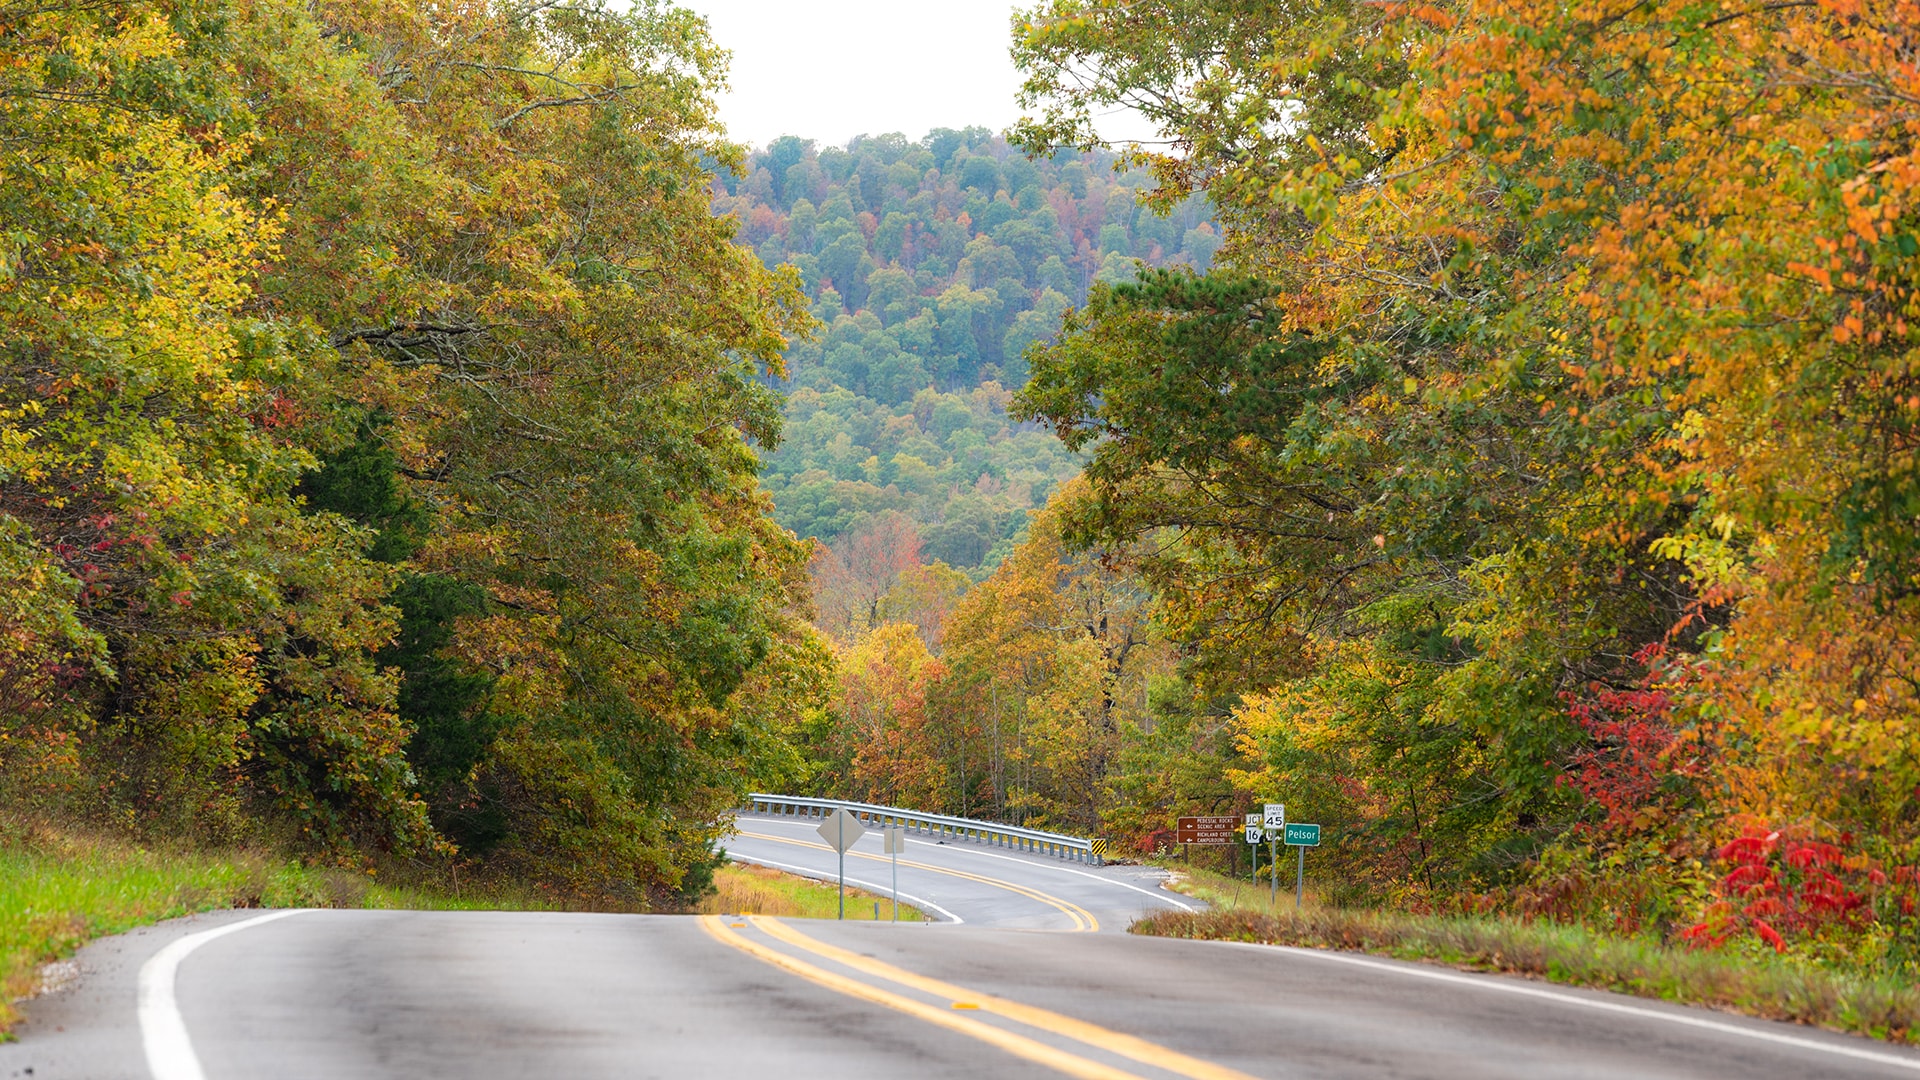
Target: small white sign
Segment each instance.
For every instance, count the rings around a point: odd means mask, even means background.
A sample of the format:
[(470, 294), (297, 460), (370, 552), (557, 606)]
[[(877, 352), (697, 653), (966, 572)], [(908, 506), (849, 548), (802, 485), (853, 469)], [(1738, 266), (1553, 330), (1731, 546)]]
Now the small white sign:
[(891, 854), (897, 854), (904, 853), (906, 849), (906, 828), (901, 826), (893, 826), (885, 829), (883, 834), (884, 842), (884, 853)]
[(1266, 831), (1283, 832), (1285, 825), (1285, 805), (1278, 803), (1266, 803), (1264, 807), (1262, 826)]
[[(1259, 824), (1249, 823), (1244, 826), (1245, 840), (1249, 845), (1257, 845), (1263, 840), (1263, 829)], [(1249, 815), (1256, 818), (1256, 815)]]
[(843, 808), (838, 808), (819, 825), (818, 832), (834, 850), (843, 854), (867, 831), (852, 814)]
[(1261, 813), (1247, 813), (1244, 818), (1244, 824), (1249, 827), (1257, 827), (1262, 825), (1263, 819)]

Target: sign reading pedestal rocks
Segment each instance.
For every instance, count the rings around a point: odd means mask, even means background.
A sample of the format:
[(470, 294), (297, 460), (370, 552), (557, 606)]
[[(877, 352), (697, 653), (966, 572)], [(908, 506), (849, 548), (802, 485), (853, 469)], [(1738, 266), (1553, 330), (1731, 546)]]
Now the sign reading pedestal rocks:
[(1232, 815), (1180, 817), (1177, 821), (1177, 842), (1186, 844), (1223, 845), (1234, 843), (1241, 826), (1239, 820)]

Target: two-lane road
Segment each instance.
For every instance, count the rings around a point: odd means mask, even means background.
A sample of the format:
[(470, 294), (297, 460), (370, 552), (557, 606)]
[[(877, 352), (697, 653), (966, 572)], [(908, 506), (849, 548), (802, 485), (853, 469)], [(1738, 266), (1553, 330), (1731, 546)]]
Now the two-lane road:
[[(1193, 909), (1201, 905), (1160, 888), (1165, 876), (1161, 871), (1124, 866), (1097, 867), (956, 839), (942, 841), (910, 832), (906, 852), (897, 857), (901, 900), (944, 922), (1004, 929), (1122, 932), (1143, 913), (1165, 908)], [(732, 858), (827, 880), (837, 879), (838, 855), (820, 838), (817, 819), (742, 815), (724, 846)], [(891, 895), (895, 859), (884, 853), (880, 831), (870, 829), (846, 854), (847, 883), (881, 895)], [(849, 910), (850, 918), (870, 917), (870, 911)]]
[[(764, 1080), (972, 1077), (1192, 1080), (1365, 1077), (1920, 1078), (1920, 1052), (1824, 1032), (1620, 996), (1346, 954), (1135, 937), (1119, 932), (1131, 913), (1169, 901), (1145, 872), (1054, 864), (961, 844), (919, 844), (902, 858), (901, 888), (966, 920), (926, 924), (501, 912), (230, 912), (175, 921), (96, 943), (82, 952), (79, 983), (27, 1005), (19, 1042), (0, 1047), (0, 1080), (241, 1080), (245, 1078), (630, 1078), (737, 1077)], [(743, 818), (736, 849), (818, 869), (801, 831)], [(886, 864), (855, 858), (860, 878), (884, 885)]]

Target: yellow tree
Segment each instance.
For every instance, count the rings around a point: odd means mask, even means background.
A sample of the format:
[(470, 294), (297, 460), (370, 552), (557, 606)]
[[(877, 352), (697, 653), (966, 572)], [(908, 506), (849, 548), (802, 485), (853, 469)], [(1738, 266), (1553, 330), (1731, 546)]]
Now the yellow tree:
[(946, 771), (930, 732), (927, 705), (929, 687), (946, 673), (943, 665), (930, 654), (915, 627), (904, 622), (884, 625), (863, 638), (840, 658), (840, 704), (842, 724), (837, 734), (850, 767), (846, 797), (913, 808), (940, 807), (947, 783)]
[(1151, 625), (1143, 586), (1095, 553), (1072, 553), (1061, 531), (1067, 508), (1086, 495), (1083, 485), (1065, 485), (1030, 522), (1027, 537), (989, 577), (963, 597), (950, 623), (942, 652), (952, 672), (941, 692), (943, 724), (961, 725), (984, 744), (973, 754), (987, 798), (1001, 812), (1019, 819), (1098, 831), (1106, 803), (1106, 782), (1123, 726), (1146, 724), (1146, 675), (1165, 666), (1165, 654)]

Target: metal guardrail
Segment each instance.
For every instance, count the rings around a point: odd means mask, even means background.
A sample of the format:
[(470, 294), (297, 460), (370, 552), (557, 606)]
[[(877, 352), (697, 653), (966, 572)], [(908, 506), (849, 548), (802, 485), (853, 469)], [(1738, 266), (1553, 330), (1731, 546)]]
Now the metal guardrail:
[(748, 812), (777, 816), (823, 817), (835, 809), (845, 809), (864, 822), (882, 826), (897, 825), (945, 839), (959, 839), (1103, 866), (1104, 842), (980, 820), (922, 813), (889, 806), (808, 797), (755, 793), (750, 796)]

